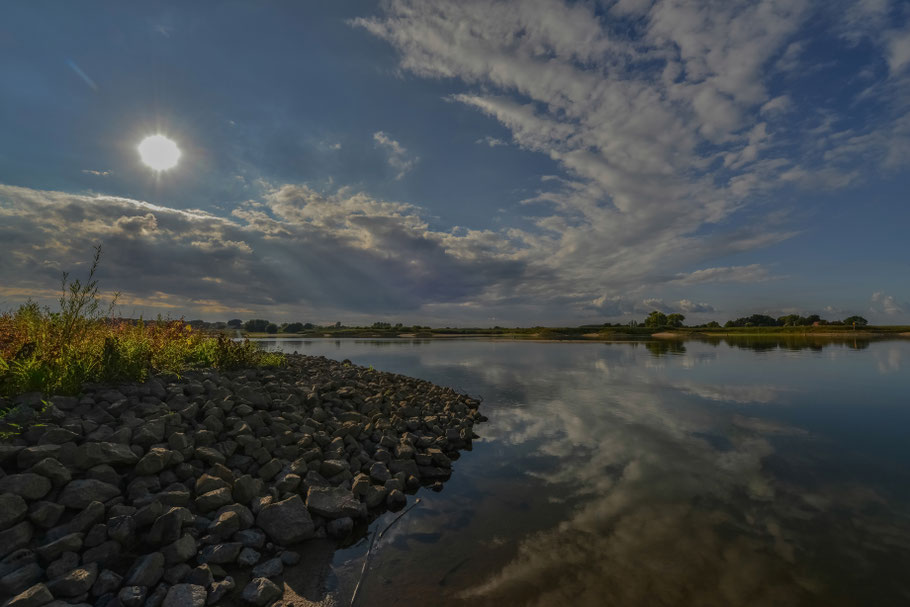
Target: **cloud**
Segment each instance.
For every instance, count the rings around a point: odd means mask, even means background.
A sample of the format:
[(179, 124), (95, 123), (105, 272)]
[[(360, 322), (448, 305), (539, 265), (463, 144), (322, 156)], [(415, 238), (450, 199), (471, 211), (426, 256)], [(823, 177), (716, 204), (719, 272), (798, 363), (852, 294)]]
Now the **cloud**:
[(657, 310), (664, 313), (712, 313), (718, 311), (715, 307), (706, 303), (697, 303), (687, 299), (683, 299), (675, 302), (666, 302), (662, 299), (656, 298), (650, 298), (642, 301), (643, 306), (647, 311)]
[(406, 148), (383, 132), (378, 131), (373, 134), (373, 138), (377, 145), (388, 151), (388, 162), (390, 166), (398, 172), (395, 179), (400, 180), (411, 170), (419, 159), (417, 156), (409, 157)]
[(870, 309), (873, 313), (888, 316), (895, 316), (903, 314), (905, 310), (905, 306), (900, 304), (894, 297), (883, 292), (874, 292), (871, 297), (871, 305)]
[(682, 285), (691, 285), (720, 282), (736, 282), (747, 283), (762, 282), (770, 279), (771, 277), (767, 269), (760, 264), (752, 264), (743, 266), (733, 266), (706, 268), (688, 273), (679, 273), (671, 282)]
[(380, 200), (346, 188), (323, 194), (304, 185), (289, 185), (269, 189), (261, 200), (251, 201), (234, 210), (231, 217), (221, 217), (200, 211), (184, 211), (125, 198), (71, 194), (0, 185), (0, 235), (11, 253), (0, 258), (0, 283), (11, 289), (30, 289), (37, 294), (58, 284), (61, 270), (79, 271), (94, 245), (100, 242), (106, 252), (100, 277), (105, 287), (121, 291), (133, 301), (183, 310), (213, 310), (211, 302), (219, 300), (224, 308), (258, 309), (295, 317), (307, 309), (309, 314), (345, 312), (362, 316), (387, 312), (410, 313), (432, 303), (453, 303), (482, 297), (491, 290), (507, 292), (525, 275), (526, 263), (515, 251), (518, 246), (506, 236), (483, 230), (431, 231), (417, 206)]
[(652, 298), (638, 299), (628, 296), (611, 296), (603, 295), (588, 303), (585, 308), (607, 318), (614, 318), (632, 315), (645, 315), (656, 309), (664, 313), (684, 313), (691, 314), (712, 313), (718, 311), (715, 307), (707, 303), (694, 302), (688, 299), (682, 299), (675, 302), (667, 302), (659, 298)]
[(490, 147), (503, 146), (508, 145), (507, 142), (500, 139), (489, 136), (484, 137), (476, 140), (475, 143), (480, 144), (485, 144)]
[[(523, 202), (534, 205), (533, 228), (522, 234), (529, 274), (521, 292), (541, 298), (538, 277), (550, 276), (550, 291), (589, 304), (605, 292), (622, 293), (668, 284), (768, 280), (767, 271), (754, 265), (683, 275), (684, 267), (702, 266), (723, 255), (770, 246), (798, 233), (784, 223), (737, 228), (746, 209), (794, 187), (841, 189), (870, 178), (875, 171), (900, 170), (910, 159), (910, 110), (895, 101), (894, 90), (874, 93), (885, 109), (860, 122), (838, 105), (807, 106), (804, 97), (781, 87), (781, 70), (798, 70), (808, 48), (802, 41), (804, 28), (815, 26), (810, 0), (741, 0), (709, 5), (681, 0), (627, 1), (614, 4), (608, 13), (623, 18), (616, 24), (589, 3), (545, 2), (507, 3), (388, 0), (378, 16), (352, 20), (352, 24), (389, 43), (399, 52), (401, 69), (422, 78), (447, 79), (455, 91), (445, 99), (479, 111), (510, 131), (513, 144), (548, 157), (561, 169), (559, 179), (546, 182)], [(827, 128), (821, 133), (813, 116), (820, 116)]]

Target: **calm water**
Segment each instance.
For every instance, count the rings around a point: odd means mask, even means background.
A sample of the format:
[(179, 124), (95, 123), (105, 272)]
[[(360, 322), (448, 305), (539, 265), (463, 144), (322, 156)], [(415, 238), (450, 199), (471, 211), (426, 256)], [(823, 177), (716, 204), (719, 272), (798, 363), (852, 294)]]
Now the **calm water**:
[[(574, 605), (910, 605), (910, 341), (827, 343), (724, 342), (573, 344), (491, 341), (271, 340), (268, 345), (420, 377), (482, 397), (490, 421), (475, 428), (482, 438), (455, 463), (455, 473), (440, 494), (421, 489), (421, 502), (390, 529), (376, 545), (357, 605)], [(322, 590), (307, 598), (348, 606), (366, 554), (367, 539), (337, 552), (326, 568)], [(395, 516), (386, 514), (370, 530), (382, 529)]]

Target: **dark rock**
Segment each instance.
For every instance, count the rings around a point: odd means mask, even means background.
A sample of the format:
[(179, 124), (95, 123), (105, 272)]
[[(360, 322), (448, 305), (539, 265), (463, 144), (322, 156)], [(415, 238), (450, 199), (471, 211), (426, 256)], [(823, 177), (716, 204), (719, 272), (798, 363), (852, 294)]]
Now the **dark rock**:
[(272, 459), (259, 469), (259, 477), (265, 481), (269, 481), (277, 475), (283, 467), (283, 463), (277, 459)]
[(280, 556), (282, 563), (286, 566), (293, 566), (298, 564), (301, 559), (300, 554), (294, 551), (283, 551)]
[(119, 592), (117, 596), (121, 605), (124, 607), (142, 607), (145, 602), (148, 590), (147, 587), (138, 585), (124, 586)]
[(109, 538), (117, 541), (122, 544), (131, 544), (135, 541), (135, 537), (137, 526), (135, 520), (132, 516), (126, 515), (114, 517), (108, 520), (107, 527), (107, 534)]
[(236, 561), (238, 565), (245, 567), (252, 567), (260, 560), (261, 554), (252, 548), (244, 547), (241, 551)]
[(171, 461), (171, 451), (160, 448), (151, 448), (139, 461), (135, 467), (135, 474), (140, 475), (152, 475), (157, 474), (166, 468)]
[(354, 524), (352, 518), (348, 517), (334, 519), (329, 521), (326, 526), (326, 531), (329, 536), (336, 538), (345, 538), (352, 530)]
[(33, 527), (31, 523), (27, 521), (23, 521), (1, 532), (0, 533), (0, 558), (10, 553), (28, 545), (33, 535)]
[(183, 581), (189, 584), (197, 585), (208, 588), (214, 580), (214, 575), (209, 564), (203, 564), (191, 570), (183, 579)]
[(310, 487), (307, 492), (306, 507), (311, 512), (330, 519), (345, 517), (357, 518), (363, 515), (360, 502), (350, 491), (341, 487)]
[(391, 476), (390, 472), (385, 464), (381, 462), (376, 462), (370, 467), (369, 474), (371, 479), (375, 482), (383, 485)]
[(237, 502), (244, 504), (249, 504), (254, 498), (258, 497), (264, 493), (264, 486), (263, 481), (259, 479), (255, 479), (249, 475), (244, 475), (237, 479), (233, 484), (232, 494)]
[(60, 557), (49, 565), (48, 566), (46, 572), (48, 579), (53, 579), (79, 567), (80, 558), (78, 554), (74, 552), (64, 552)]
[(162, 552), (168, 565), (173, 565), (191, 558), (196, 555), (198, 547), (196, 539), (191, 534), (184, 534), (181, 538), (161, 549)]
[(296, 543), (312, 537), (315, 528), (307, 508), (299, 496), (296, 495), (285, 500), (267, 505), (260, 510), (256, 520), (257, 526), (264, 530), (274, 542), (287, 545)]
[(73, 533), (84, 532), (93, 525), (103, 520), (105, 515), (105, 509), (103, 503), (96, 501), (92, 501), (80, 512), (68, 522), (49, 530), (45, 536), (47, 540), (54, 540)]
[(34, 561), (7, 574), (0, 578), (0, 596), (13, 596), (22, 592), (41, 580), (44, 576), (44, 569)]
[(48, 582), (47, 587), (55, 597), (76, 597), (89, 591), (97, 578), (98, 572), (98, 567), (97, 563), (92, 563), (83, 567), (72, 570), (67, 573)]
[(259, 564), (253, 568), (252, 573), (253, 577), (277, 578), (282, 575), (284, 568), (283, 564), (280, 558), (273, 558)]
[(30, 472), (42, 475), (50, 480), (53, 486), (58, 487), (62, 486), (71, 481), (72, 476), (70, 471), (62, 464), (58, 460), (50, 458), (45, 458), (31, 467)]
[(193, 570), (187, 563), (180, 563), (172, 567), (166, 569), (164, 576), (165, 581), (171, 584), (176, 584), (184, 580), (184, 578)]
[(126, 576), (125, 584), (130, 585), (151, 587), (158, 583), (164, 573), (165, 559), (164, 555), (158, 551), (144, 556), (136, 560)]
[(10, 599), (2, 607), (41, 607), (55, 599), (45, 584), (40, 583), (31, 587)]
[[(30, 446), (19, 452), (17, 458), (17, 465), (20, 470), (25, 470), (46, 459), (58, 459), (61, 449), (60, 444), (46, 444), (44, 445)], [(69, 442), (65, 439), (63, 443)], [(57, 430), (68, 432), (62, 429)], [(74, 435), (74, 433), (69, 432), (69, 434)], [(47, 435), (46, 432), (42, 437)]]
[(121, 586), (122, 577), (113, 571), (108, 569), (104, 569), (99, 574), (95, 582), (92, 587), (92, 595), (97, 597), (107, 593), (115, 592)]
[(192, 584), (178, 584), (170, 587), (161, 607), (202, 607), (206, 604), (207, 594), (206, 590), (203, 586)]
[(231, 504), (234, 500), (230, 489), (222, 488), (204, 494), (196, 498), (195, 503), (196, 507), (203, 513), (212, 511), (226, 505)]
[(21, 496), (10, 493), (0, 494), (0, 530), (6, 529), (23, 520), (28, 510), (27, 504)]
[(135, 465), (140, 458), (127, 445), (108, 442), (88, 442), (75, 449), (72, 460), (77, 469), (87, 470), (100, 464), (105, 464), (113, 466), (120, 465)]
[(388, 493), (387, 500), (387, 505), (390, 510), (395, 511), (399, 510), (405, 506), (407, 502), (407, 499), (403, 492), (397, 489), (394, 489)]
[(106, 525), (101, 523), (99, 523), (92, 526), (87, 533), (83, 541), (84, 548), (91, 548), (99, 545), (108, 539), (108, 529)]
[(147, 540), (155, 546), (173, 542), (180, 538), (183, 526), (192, 523), (195, 519), (194, 515), (185, 507), (171, 507), (168, 511), (157, 518), (148, 534)]
[(233, 539), (242, 543), (245, 547), (257, 549), (261, 549), (265, 545), (266, 537), (265, 533), (258, 529), (249, 529), (245, 530), (242, 530), (235, 533)]
[(159, 583), (149, 595), (144, 604), (144, 607), (161, 607), (170, 589), (169, 585), (165, 583)]
[(120, 544), (114, 540), (108, 540), (83, 552), (82, 560), (84, 564), (94, 562), (96, 562), (103, 566), (114, 566), (117, 562), (120, 556), (122, 549)]
[(72, 533), (54, 541), (48, 542), (37, 548), (36, 551), (45, 562), (49, 562), (54, 560), (59, 557), (62, 553), (70, 551), (74, 552), (78, 552), (82, 549), (84, 533)]
[(221, 538), (228, 538), (241, 529), (241, 522), (240, 515), (234, 511), (226, 511), (216, 517), (208, 527), (208, 533)]
[(258, 607), (263, 607), (270, 604), (280, 598), (283, 593), (282, 589), (277, 585), (266, 578), (254, 578), (244, 589), (242, 595), (243, 600)]
[(324, 477), (329, 478), (345, 471), (349, 471), (349, 465), (347, 461), (338, 459), (328, 459), (323, 461), (319, 467), (319, 471)]
[(89, 469), (86, 474), (87, 478), (98, 480), (114, 485), (119, 485), (121, 477), (112, 466), (105, 464), (100, 464)]
[(120, 488), (113, 485), (94, 479), (73, 480), (63, 488), (57, 501), (67, 507), (75, 509), (81, 509), (86, 508), (92, 501), (104, 502), (121, 494)]
[(38, 557), (32, 550), (26, 549), (19, 549), (12, 552), (0, 561), (0, 578), (4, 577), (9, 574), (21, 568), (36, 562)]
[(51, 488), (51, 483), (49, 479), (41, 475), (30, 473), (23, 473), (19, 474), (13, 474), (0, 478), (0, 494), (7, 493), (18, 495), (27, 500), (37, 500), (47, 495)]
[(238, 542), (225, 543), (212, 545), (204, 548), (200, 557), (201, 562), (213, 564), (227, 564), (235, 562), (243, 546)]
[(211, 590), (206, 601), (206, 605), (217, 605), (235, 586), (235, 582), (231, 576), (227, 576), (222, 580), (215, 582), (211, 585)]
[(194, 452), (194, 457), (210, 465), (218, 463), (219, 464), (224, 464), (226, 459), (224, 455), (215, 449), (210, 447), (197, 447)]
[(230, 488), (230, 485), (224, 480), (218, 477), (205, 473), (196, 479), (195, 486), (195, 491), (196, 495), (202, 495), (206, 493), (220, 489)]
[(57, 522), (65, 509), (63, 505), (52, 502), (44, 501), (33, 502), (30, 508), (28, 516), (29, 520), (39, 527), (46, 528), (54, 526)]

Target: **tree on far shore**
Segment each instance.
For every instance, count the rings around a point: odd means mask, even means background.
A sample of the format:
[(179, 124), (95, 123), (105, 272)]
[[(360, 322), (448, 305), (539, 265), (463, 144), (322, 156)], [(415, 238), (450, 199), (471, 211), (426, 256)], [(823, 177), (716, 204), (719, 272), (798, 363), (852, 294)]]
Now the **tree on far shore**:
[(233, 328), (238, 328), (242, 327), (244, 323), (241, 319), (238, 319), (234, 318), (236, 319), (231, 319), (227, 322), (227, 326)]
[(243, 328), (248, 332), (266, 332), (267, 327), (270, 323), (270, 321), (263, 319), (250, 319), (244, 323)]
[(279, 328), (278, 324), (272, 323), (268, 323), (264, 331), (270, 334), (274, 334), (278, 332)]
[(683, 321), (685, 320), (685, 316), (679, 313), (672, 313), (667, 316), (667, 325), (674, 328), (683, 326)]
[(666, 326), (668, 323), (668, 317), (664, 314), (654, 309), (644, 321), (644, 325), (647, 327), (657, 327)]
[(865, 326), (869, 323), (864, 317), (856, 315), (845, 318), (842, 322), (846, 325)]

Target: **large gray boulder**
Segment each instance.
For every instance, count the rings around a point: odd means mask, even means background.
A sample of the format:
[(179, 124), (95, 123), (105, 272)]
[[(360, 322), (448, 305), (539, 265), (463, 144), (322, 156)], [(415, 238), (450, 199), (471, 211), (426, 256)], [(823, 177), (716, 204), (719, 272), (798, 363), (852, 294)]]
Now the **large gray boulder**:
[(270, 539), (275, 542), (284, 545), (297, 543), (313, 536), (314, 526), (310, 513), (298, 494), (279, 502), (270, 504), (262, 508), (256, 519), (256, 525), (267, 533)]
[(306, 506), (310, 512), (330, 519), (346, 517), (357, 518), (362, 516), (361, 501), (348, 490), (342, 487), (309, 487), (307, 494)]
[(100, 464), (117, 465), (134, 465), (138, 462), (139, 458), (128, 445), (108, 442), (88, 442), (74, 449), (73, 458), (73, 463), (78, 469), (86, 470)]
[(105, 502), (121, 494), (121, 490), (116, 486), (94, 479), (82, 479), (72, 481), (66, 485), (59, 495), (57, 502), (74, 509), (85, 509), (92, 501)]
[(15, 494), (27, 500), (38, 500), (45, 496), (51, 489), (51, 481), (47, 478), (41, 475), (32, 473), (21, 473), (8, 475), (0, 479), (0, 494), (7, 493)]

